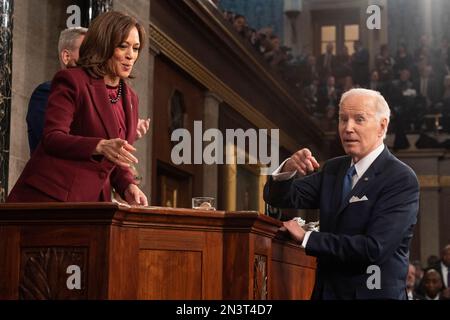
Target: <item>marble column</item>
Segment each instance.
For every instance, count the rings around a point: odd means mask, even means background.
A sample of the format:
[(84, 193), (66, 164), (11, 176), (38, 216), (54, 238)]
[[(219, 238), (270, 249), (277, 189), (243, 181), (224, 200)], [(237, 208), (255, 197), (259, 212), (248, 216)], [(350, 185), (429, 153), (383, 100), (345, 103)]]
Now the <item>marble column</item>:
[(7, 194), (8, 185), (9, 157), (10, 118), (11, 112), (11, 102), (12, 62), (12, 41), (13, 19), (13, 0), (1, 0), (0, 3), (0, 85), (0, 202), (4, 202)]
[[(147, 37), (146, 47), (140, 54), (133, 71), (136, 78), (131, 81), (131, 85), (139, 97), (139, 118), (143, 119), (150, 118), (153, 122), (153, 104), (154, 72), (155, 56), (159, 53), (157, 48), (154, 48)], [(137, 151), (134, 155), (140, 160), (136, 168), (141, 179), (140, 184), (141, 189), (147, 196), (150, 203), (152, 195), (151, 185), (152, 179), (152, 148), (153, 124), (151, 121), (149, 132), (143, 137), (135, 142), (134, 146), (136, 147)], [(119, 1), (114, 1), (114, 10), (120, 11), (134, 16), (145, 28), (148, 36), (149, 35), (150, 15), (150, 1), (146, 0), (121, 0)]]
[(111, 11), (113, 8), (113, 0), (90, 0), (90, 21), (91, 21), (96, 17), (101, 14), (105, 12)]
[[(204, 130), (215, 128), (213, 129), (219, 129), (219, 105), (224, 100), (216, 94), (208, 91), (205, 95), (204, 106)], [(214, 197), (217, 202), (218, 190), (218, 164), (205, 165), (203, 167), (203, 195), (205, 196)]]

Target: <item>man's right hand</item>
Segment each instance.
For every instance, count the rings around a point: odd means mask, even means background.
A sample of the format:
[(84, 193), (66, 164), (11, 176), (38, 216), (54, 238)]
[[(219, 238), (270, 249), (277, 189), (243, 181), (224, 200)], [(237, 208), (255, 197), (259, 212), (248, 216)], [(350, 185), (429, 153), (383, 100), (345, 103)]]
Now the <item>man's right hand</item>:
[(296, 171), (302, 175), (306, 175), (314, 171), (320, 167), (319, 163), (317, 161), (314, 157), (309, 149), (305, 148), (300, 150), (293, 154), (289, 160), (284, 165), (281, 172), (292, 172)]

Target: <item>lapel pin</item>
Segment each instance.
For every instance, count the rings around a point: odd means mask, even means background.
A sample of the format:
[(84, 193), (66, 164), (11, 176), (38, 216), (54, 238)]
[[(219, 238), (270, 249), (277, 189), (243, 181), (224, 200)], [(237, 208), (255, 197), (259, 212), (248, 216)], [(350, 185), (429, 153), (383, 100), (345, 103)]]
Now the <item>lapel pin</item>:
[(368, 181), (370, 179), (366, 177), (365, 176), (364, 181)]

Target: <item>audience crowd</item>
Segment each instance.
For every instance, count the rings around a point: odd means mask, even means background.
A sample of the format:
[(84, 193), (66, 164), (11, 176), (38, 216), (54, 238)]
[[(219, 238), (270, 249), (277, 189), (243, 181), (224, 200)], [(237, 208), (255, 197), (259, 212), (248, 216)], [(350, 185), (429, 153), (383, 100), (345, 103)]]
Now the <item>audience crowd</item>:
[[(450, 50), (448, 38), (443, 38), (439, 47), (432, 47), (430, 39), (425, 35), (420, 38), (419, 45), (412, 54), (404, 43), (399, 43), (396, 55), (391, 54), (388, 45), (382, 45), (377, 55), (373, 58), (360, 41), (355, 41), (353, 47), (354, 51), (350, 55), (347, 46), (337, 55), (333, 43), (327, 43), (325, 52), (317, 57), (311, 54), (305, 54), (295, 57), (291, 54), (291, 50), (281, 44), (281, 40), (270, 27), (256, 30), (248, 26), (245, 16), (224, 10), (222, 15), (236, 31), (240, 35), (260, 54), (270, 67), (277, 70), (291, 88), (291, 92), (308, 110), (313, 118), (325, 125), (325, 129), (334, 130), (337, 124), (338, 103), (342, 94), (351, 88), (360, 87), (377, 90), (383, 94), (391, 108), (392, 119), (389, 133), (395, 133), (396, 137), (394, 148), (400, 149), (409, 147), (406, 133), (446, 132), (450, 134)], [(448, 140), (444, 144), (424, 138), (417, 142), (425, 147), (450, 147)], [(374, 59), (374, 68), (370, 70), (370, 59)]]
[(410, 263), (407, 278), (407, 292), (409, 300), (450, 300), (450, 243), (442, 249), (440, 257), (432, 255), (428, 258), (427, 265), (424, 269), (419, 261), (414, 261)]

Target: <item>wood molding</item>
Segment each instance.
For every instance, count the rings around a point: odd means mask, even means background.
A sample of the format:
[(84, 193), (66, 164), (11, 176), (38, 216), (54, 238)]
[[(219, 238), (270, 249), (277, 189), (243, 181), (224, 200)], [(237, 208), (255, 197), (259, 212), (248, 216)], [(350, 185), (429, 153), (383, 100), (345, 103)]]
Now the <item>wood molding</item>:
[(450, 187), (450, 176), (427, 175), (418, 175), (419, 184), (421, 188), (431, 188), (446, 187)]
[(419, 175), (418, 177), (420, 188), (430, 188), (439, 187), (439, 177), (436, 175)]
[(450, 176), (440, 176), (439, 179), (439, 183), (440, 187), (450, 187)]

